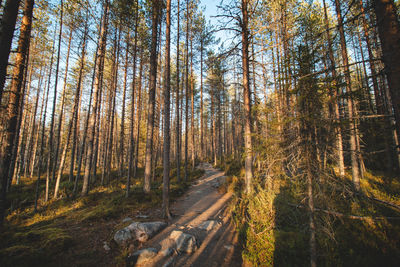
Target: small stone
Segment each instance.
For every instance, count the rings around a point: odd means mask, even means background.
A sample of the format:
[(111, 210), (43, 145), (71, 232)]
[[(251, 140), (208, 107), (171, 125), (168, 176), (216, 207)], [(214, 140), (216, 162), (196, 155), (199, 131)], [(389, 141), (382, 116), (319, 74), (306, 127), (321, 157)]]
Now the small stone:
[(130, 256), (128, 258), (128, 262), (133, 265), (137, 264), (139, 265), (152, 260), (157, 255), (158, 251), (157, 249), (153, 248), (148, 248), (140, 250), (139, 250), (135, 252)]
[(107, 242), (105, 240), (103, 243), (103, 247), (106, 251), (110, 251), (111, 249)]
[(131, 222), (134, 220), (132, 218), (128, 217), (125, 218), (121, 221), (124, 223)]
[(206, 221), (205, 221), (198, 226), (199, 229), (204, 229), (202, 230), (210, 231), (215, 228), (218, 224), (217, 221), (213, 220), (208, 220)]
[(224, 245), (224, 248), (228, 250), (232, 250), (233, 248), (233, 246), (231, 245)]

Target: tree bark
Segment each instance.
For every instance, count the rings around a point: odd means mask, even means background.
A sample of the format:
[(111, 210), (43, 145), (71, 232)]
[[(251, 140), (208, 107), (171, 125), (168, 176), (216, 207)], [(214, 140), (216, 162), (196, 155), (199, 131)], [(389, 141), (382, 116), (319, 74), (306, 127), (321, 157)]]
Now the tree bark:
[(100, 99), (101, 83), (101, 79), (104, 68), (104, 61), (106, 49), (108, 22), (109, 7), (110, 8), (109, 0), (106, 0), (104, 4), (104, 15), (99, 37), (99, 53), (96, 64), (97, 68), (95, 83), (93, 94), (94, 100), (92, 104), (92, 108), (93, 112), (90, 117), (89, 128), (88, 149), (87, 147), (86, 162), (85, 171), (83, 181), (82, 192), (80, 193), (84, 196), (88, 194), (89, 188), (90, 173), (92, 165), (96, 165), (96, 161), (93, 158), (93, 154), (96, 129), (96, 121)]
[(338, 101), (338, 87), (337, 89), (338, 83), (337, 79), (336, 66), (333, 51), (331, 38), (330, 33), (330, 28), (327, 14), (327, 10), (325, 0), (323, 0), (324, 12), (325, 28), (327, 33), (328, 47), (328, 53), (331, 64), (331, 72), (333, 80), (333, 85), (330, 90), (330, 94), (331, 100), (333, 107), (333, 118), (336, 120), (335, 125), (336, 142), (337, 158), (337, 163), (339, 167), (339, 173), (342, 178), (345, 174), (345, 169), (343, 151), (343, 141), (341, 128), (339, 124), (340, 117)]
[(253, 173), (252, 168), (252, 143), (251, 136), (252, 132), (251, 125), (252, 127), (251, 108), (251, 102), (249, 78), (249, 41), (248, 18), (248, 0), (242, 0), (242, 6), (241, 4), (242, 14), (241, 34), (242, 36), (242, 56), (243, 78), (243, 92), (245, 115), (245, 179), (245, 190), (247, 194), (251, 193)]
[[(136, 75), (137, 46), (138, 36), (138, 30), (137, 32), (139, 16), (138, 9), (138, 0), (136, 2), (135, 22), (135, 26), (134, 31), (135, 37), (133, 51), (133, 75), (131, 97), (131, 109), (130, 132), (130, 136), (129, 151), (128, 155), (129, 159), (128, 168), (127, 178), (126, 191), (126, 197), (129, 197), (130, 192), (130, 188), (131, 178), (133, 171), (134, 150), (135, 146), (134, 133), (135, 129), (134, 128), (135, 103)], [(138, 107), (137, 108), (138, 111)]]
[(341, 52), (344, 68), (344, 72), (346, 84), (346, 90), (349, 95), (348, 100), (348, 113), (350, 124), (350, 151), (352, 167), (352, 179), (356, 190), (360, 190), (360, 183), (359, 179), (360, 174), (357, 153), (357, 147), (356, 124), (354, 118), (355, 107), (353, 101), (351, 80), (349, 66), (347, 51), (346, 42), (343, 25), (343, 21), (341, 13), (341, 9), (339, 0), (335, 0), (336, 11), (337, 15), (339, 32), (340, 38), (341, 48)]
[(16, 22), (18, 15), (18, 11), (20, 0), (7, 0), (4, 7), (3, 11), (3, 15), (1, 19), (0, 30), (0, 106), (2, 102), (2, 95), (5, 83), (7, 71), (8, 61), (12, 43), (12, 41), (15, 29)]
[(177, 5), (177, 44), (176, 75), (176, 109), (175, 107), (176, 113), (176, 148), (176, 158), (177, 178), (177, 182), (180, 182), (181, 178), (180, 175), (181, 153), (181, 149), (180, 142), (181, 138), (180, 121), (180, 107), (179, 103), (180, 99), (180, 69), (179, 65), (180, 61), (180, 1), (178, 0)]
[(163, 216), (166, 218), (171, 219), (171, 215), (169, 209), (169, 193), (170, 179), (169, 175), (170, 169), (170, 42), (171, 20), (171, 0), (167, 0), (166, 21), (166, 28), (165, 61), (165, 77), (164, 100), (164, 133), (163, 156)]
[(400, 70), (400, 27), (396, 5), (395, 5), (393, 0), (374, 0), (374, 6), (379, 36), (381, 43), (383, 56), (383, 60), (391, 98), (396, 122), (397, 139), (400, 135), (400, 81), (398, 77)]
[(184, 158), (185, 156), (184, 163), (184, 182), (188, 181), (188, 170), (187, 166), (188, 162), (188, 124), (189, 122), (188, 117), (188, 113), (189, 105), (188, 107), (189, 95), (189, 0), (186, 0), (186, 48), (185, 55), (186, 59), (185, 72), (185, 143), (184, 154), (185, 152)]
[(16, 133), (19, 114), (21, 110), (20, 103), (21, 94), (26, 58), (29, 47), (31, 33), (32, 19), (34, 0), (25, 0), (24, 14), (21, 25), (20, 34), (16, 56), (15, 66), (12, 77), (9, 102), (7, 108), (7, 115), (5, 123), (5, 137), (3, 143), (1, 144), (0, 159), (0, 175), (1, 179), (0, 190), (0, 228), (3, 224), (6, 206), (6, 191), (9, 169), (11, 161), (13, 146)]
[(155, 101), (157, 70), (157, 54), (158, 34), (158, 30), (160, 7), (160, 0), (152, 0), (152, 37), (151, 41), (150, 62), (150, 73), (149, 88), (148, 111), (147, 132), (146, 145), (145, 164), (145, 168), (143, 189), (145, 193), (150, 193), (151, 187), (151, 168), (152, 164), (153, 144), (154, 122)]
[[(58, 79), (59, 69), (60, 58), (61, 46), (62, 35), (63, 25), (63, 0), (60, 0), (60, 26), (58, 40), (57, 62), (56, 63), (55, 83), (54, 87), (53, 100), (52, 113), (50, 126), (49, 141), (49, 152), (47, 166), (47, 180), (49, 180), (54, 177), (53, 175), (50, 179), (50, 173), (52, 168), (55, 168), (55, 164), (53, 167), (54, 153), (53, 147), (54, 135), (54, 127), (55, 115), (57, 96)], [(48, 195), (47, 193), (46, 196), (46, 200), (47, 202)], [(60, 116), (62, 116), (61, 113)]]

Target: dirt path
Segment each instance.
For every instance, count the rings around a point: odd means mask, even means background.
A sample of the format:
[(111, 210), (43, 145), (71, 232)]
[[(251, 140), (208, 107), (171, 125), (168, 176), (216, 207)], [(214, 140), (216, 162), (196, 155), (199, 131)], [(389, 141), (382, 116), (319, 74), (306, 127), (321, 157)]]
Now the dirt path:
[[(201, 179), (197, 180), (185, 194), (171, 205), (171, 211), (175, 215), (169, 226), (145, 244), (144, 247), (161, 247), (160, 243), (165, 242), (173, 230), (178, 230), (195, 236), (197, 245), (197, 250), (191, 254), (179, 253), (175, 253), (169, 258), (169, 262), (167, 266), (205, 266), (209, 267), (216, 266), (242, 266), (241, 253), (234, 227), (230, 221), (229, 215), (226, 209), (227, 204), (231, 197), (231, 193), (222, 194), (218, 192), (218, 184), (223, 178), (224, 173), (216, 170), (208, 163), (202, 163), (199, 167), (205, 170), (205, 174)], [(199, 230), (197, 227), (206, 220), (213, 220), (219, 223), (210, 231)], [(154, 266), (164, 266), (166, 260), (164, 259), (150, 265)], [(150, 266), (148, 263), (144, 266)]]

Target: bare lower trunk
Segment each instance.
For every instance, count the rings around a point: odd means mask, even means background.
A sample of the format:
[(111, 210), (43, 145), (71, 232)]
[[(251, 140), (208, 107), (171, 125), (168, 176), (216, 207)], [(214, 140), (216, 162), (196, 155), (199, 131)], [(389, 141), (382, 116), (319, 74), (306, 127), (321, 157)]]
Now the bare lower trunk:
[(393, 0), (374, 0), (375, 13), (377, 20), (378, 31), (382, 46), (383, 60), (385, 67), (385, 71), (389, 87), (390, 95), (396, 122), (397, 140), (400, 136), (400, 80), (398, 76), (400, 72), (400, 27), (397, 9)]
[(160, 0), (153, 0), (152, 15), (152, 34), (150, 60), (150, 74), (149, 89), (148, 110), (147, 133), (146, 142), (145, 165), (144, 182), (143, 189), (145, 193), (149, 193), (151, 189), (151, 170), (152, 162), (153, 144), (154, 122), (155, 101), (157, 70), (157, 58), (158, 30), (160, 7)]
[(346, 84), (346, 92), (351, 95), (348, 98), (348, 113), (350, 124), (350, 151), (352, 167), (352, 178), (354, 186), (358, 190), (360, 189), (360, 185), (359, 176), (360, 176), (358, 160), (357, 151), (357, 147), (356, 124), (354, 118), (353, 119), (356, 107), (353, 102), (351, 81), (348, 58), (347, 51), (346, 42), (343, 25), (343, 20), (341, 14), (341, 10), (339, 0), (335, 0), (336, 10), (338, 21), (340, 38), (341, 48), (341, 53), (344, 67)]
[(7, 115), (5, 123), (5, 138), (1, 144), (0, 157), (0, 175), (1, 179), (0, 188), (0, 226), (2, 226), (4, 220), (6, 205), (6, 189), (12, 154), (13, 146), (16, 134), (18, 118), (21, 110), (20, 102), (26, 58), (28, 52), (31, 33), (32, 19), (34, 0), (25, 0), (24, 15), (22, 19), (18, 44), (15, 62), (15, 66), (12, 77), (9, 101), (7, 108)]
[(93, 94), (92, 112), (91, 117), (89, 124), (88, 149), (87, 147), (86, 163), (84, 176), (82, 190), (82, 196), (87, 195), (89, 190), (89, 185), (91, 166), (97, 164), (93, 158), (93, 153), (95, 142), (96, 122), (98, 111), (100, 96), (99, 96), (101, 89), (101, 80), (102, 74), (104, 67), (104, 60), (106, 49), (107, 34), (108, 24), (109, 2), (110, 1), (106, 0), (104, 4), (104, 13), (103, 20), (100, 32), (99, 49), (99, 55), (97, 59), (98, 62), (96, 63), (97, 69)]
[(251, 115), (251, 102), (249, 78), (249, 41), (248, 18), (248, 0), (242, 0), (242, 33), (242, 56), (243, 78), (243, 92), (245, 115), (245, 155), (246, 153), (245, 162), (245, 190), (247, 194), (251, 194), (252, 180), (253, 175), (252, 166), (252, 144), (251, 135), (252, 131), (251, 126), (252, 122)]

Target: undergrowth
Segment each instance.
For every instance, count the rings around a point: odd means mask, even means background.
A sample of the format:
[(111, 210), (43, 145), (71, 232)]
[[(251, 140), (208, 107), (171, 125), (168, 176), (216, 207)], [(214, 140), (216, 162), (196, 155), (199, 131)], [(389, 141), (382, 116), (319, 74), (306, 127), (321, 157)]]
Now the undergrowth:
[[(65, 180), (61, 186), (61, 198), (54, 200), (52, 199), (46, 203), (42, 202), (45, 195), (41, 193), (38, 212), (34, 212), (33, 207), (35, 182), (28, 180), (24, 180), (18, 185), (13, 185), (9, 194), (9, 208), (5, 227), (0, 236), (0, 266), (11, 266), (54, 265), (67, 250), (80, 242), (88, 242), (88, 240), (80, 240), (79, 231), (85, 231), (85, 229), (97, 229), (102, 224), (106, 224), (113, 220), (117, 221), (123, 217), (145, 210), (161, 206), (162, 194), (161, 171), (156, 171), (156, 178), (152, 185), (151, 194), (145, 194), (142, 189), (142, 177), (139, 176), (133, 180), (129, 199), (125, 197), (126, 179), (111, 178), (111, 182), (103, 186), (94, 184), (88, 196), (73, 198), (71, 192), (73, 185)], [(173, 200), (182, 195), (190, 184), (190, 180), (186, 183), (176, 181), (176, 170), (172, 169), (171, 174), (170, 199)], [(79, 265), (76, 261), (81, 261), (83, 265), (88, 262), (94, 262), (98, 256), (88, 245), (84, 251), (79, 251), (79, 255), (75, 255), (75, 259), (69, 259), (69, 263)], [(191, 180), (200, 178), (203, 174), (202, 170), (196, 169), (188, 174)], [(45, 185), (40, 186), (42, 193)], [(117, 172), (112, 172), (115, 178)], [(141, 168), (138, 173), (143, 174)], [(68, 264), (65, 262), (60, 265)]]
[[(367, 172), (362, 181), (362, 191), (359, 193), (354, 190), (349, 176), (342, 178), (337, 177), (331, 173), (314, 184), (314, 201), (317, 209), (314, 213), (316, 223), (317, 251), (318, 257), (317, 262), (319, 266), (396, 266), (400, 261), (400, 210), (373, 199), (377, 199), (399, 205), (399, 177), (388, 180), (385, 176)], [(276, 175), (268, 182), (259, 182), (265, 179), (256, 179), (253, 193), (249, 196), (242, 194), (242, 179), (233, 179), (235, 191), (234, 200), (232, 204), (233, 217), (238, 229), (240, 240), (243, 247), (243, 258), (256, 266), (309, 266), (309, 239), (307, 201), (304, 180), (294, 177), (290, 178), (284, 175)]]

